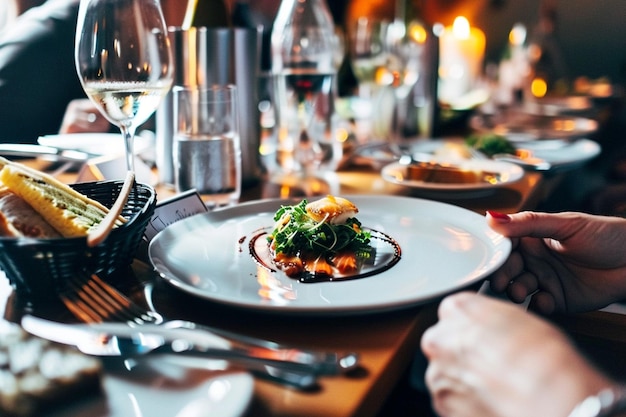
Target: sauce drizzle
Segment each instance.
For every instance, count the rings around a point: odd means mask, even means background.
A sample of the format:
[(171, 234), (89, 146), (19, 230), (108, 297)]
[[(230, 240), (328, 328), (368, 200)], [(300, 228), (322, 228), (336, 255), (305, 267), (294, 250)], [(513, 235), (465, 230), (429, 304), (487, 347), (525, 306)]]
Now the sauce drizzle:
[[(394, 266), (401, 259), (401, 249), (397, 241), (383, 233), (372, 229), (364, 228), (370, 231), (371, 235), (370, 245), (374, 250), (372, 258), (368, 259), (361, 265), (356, 273), (346, 274), (336, 273), (332, 275), (325, 275), (306, 273), (296, 278), (303, 283), (310, 283), (347, 280), (363, 278), (384, 272)], [(250, 254), (258, 265), (275, 274), (278, 270), (273, 261), (267, 238), (270, 228), (266, 228), (256, 232), (250, 240), (249, 245)]]

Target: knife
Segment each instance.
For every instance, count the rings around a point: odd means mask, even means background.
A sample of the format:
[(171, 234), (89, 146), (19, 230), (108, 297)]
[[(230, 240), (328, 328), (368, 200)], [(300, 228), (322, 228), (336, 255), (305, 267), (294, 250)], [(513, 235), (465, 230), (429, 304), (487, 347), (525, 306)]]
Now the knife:
[(95, 156), (86, 152), (68, 149), (62, 149), (48, 146), (32, 144), (0, 143), (0, 155), (7, 156), (30, 157), (40, 157), (56, 161), (73, 162), (84, 162)]
[[(286, 360), (256, 356), (250, 352), (226, 348), (220, 338), (201, 334), (195, 336), (187, 329), (157, 329), (158, 325), (143, 325), (139, 328), (120, 323), (100, 323), (96, 325), (84, 324), (67, 324), (47, 320), (29, 315), (22, 317), (21, 326), (30, 334), (58, 343), (74, 346), (85, 354), (104, 357), (119, 357), (125, 359), (135, 358), (149, 354), (174, 354), (206, 360), (223, 360), (247, 370), (260, 377), (301, 389), (310, 389), (317, 385), (318, 370), (315, 364), (308, 364)], [(199, 342), (195, 345), (192, 341)]]
[[(153, 350), (161, 352), (174, 346), (181, 351), (186, 351), (189, 355), (200, 352), (205, 355), (236, 356), (253, 357), (261, 361), (285, 362), (320, 375), (335, 375), (344, 374), (359, 367), (359, 355), (352, 352), (345, 353), (304, 350), (234, 334), (230, 332), (206, 327), (179, 320), (167, 321), (161, 324), (143, 324), (139, 326), (130, 326), (126, 323), (110, 322), (87, 324), (65, 324), (47, 320), (26, 314), (22, 321), (22, 326), (28, 331), (41, 337), (61, 343), (75, 345), (85, 353), (102, 356), (117, 356), (145, 354)], [(123, 342), (124, 351), (120, 351), (119, 342)], [(117, 339), (109, 341), (113, 336)]]
[(212, 332), (200, 328), (172, 327), (156, 324), (148, 324), (132, 327), (127, 324), (111, 322), (88, 324), (67, 324), (47, 320), (30, 315), (25, 315), (21, 323), (23, 328), (30, 333), (59, 343), (73, 345), (86, 354), (101, 356), (136, 356), (151, 353), (183, 353), (227, 360), (251, 361), (294, 369), (321, 375), (335, 375), (353, 370), (358, 364), (358, 357), (354, 355), (341, 356), (337, 355), (314, 354), (290, 348), (273, 349), (261, 346), (254, 346), (247, 348), (233, 345), (228, 339)]

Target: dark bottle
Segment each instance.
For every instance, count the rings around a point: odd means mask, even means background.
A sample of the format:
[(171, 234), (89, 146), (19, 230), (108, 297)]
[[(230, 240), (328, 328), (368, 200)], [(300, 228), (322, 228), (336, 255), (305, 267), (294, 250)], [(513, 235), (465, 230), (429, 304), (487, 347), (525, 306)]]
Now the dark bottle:
[(232, 19), (232, 23), (234, 27), (255, 28), (260, 24), (257, 22), (248, 2), (249, 1), (236, 1), (233, 6)]
[(182, 26), (183, 29), (188, 29), (191, 27), (204, 27), (213, 28), (230, 26), (230, 16), (228, 8), (224, 0), (188, 0), (188, 2), (184, 19)]
[(355, 75), (349, 57), (346, 55), (342, 61), (340, 67), (339, 67), (337, 76), (338, 82), (337, 81), (338, 94), (340, 97), (351, 96), (355, 95), (358, 88), (358, 80)]
[(528, 87), (529, 98), (541, 98), (547, 95), (563, 95), (567, 93), (569, 88), (568, 72), (559, 41), (556, 36), (557, 16), (558, 16), (556, 2), (552, 0), (542, 0), (539, 11), (539, 21), (533, 32), (529, 41), (528, 52), (531, 68), (530, 80)]

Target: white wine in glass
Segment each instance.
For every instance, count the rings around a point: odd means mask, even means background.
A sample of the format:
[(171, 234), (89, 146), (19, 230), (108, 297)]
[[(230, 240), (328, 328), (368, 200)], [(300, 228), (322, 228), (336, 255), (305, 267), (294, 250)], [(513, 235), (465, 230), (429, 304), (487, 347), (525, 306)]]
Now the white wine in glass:
[(377, 82), (392, 88), (394, 95), (394, 107), (390, 132), (390, 143), (392, 151), (400, 156), (404, 153), (402, 149), (404, 137), (403, 130), (406, 123), (408, 107), (408, 99), (411, 92), (420, 77), (420, 62), (427, 36), (426, 28), (420, 22), (412, 22), (407, 25), (401, 20), (396, 19), (385, 28), (384, 41), (384, 48), (387, 61), (383, 71), (377, 75)]
[(134, 161), (133, 142), (136, 129), (152, 115), (170, 89), (173, 81), (173, 61), (166, 26), (159, 0), (81, 0), (79, 10), (75, 44), (75, 60), (77, 71), (85, 92), (109, 121), (119, 127), (125, 140), (127, 170), (134, 173)]
[(376, 21), (361, 16), (350, 28), (350, 35), (349, 50), (351, 62), (354, 74), (358, 81), (360, 95), (366, 98), (371, 98), (377, 86), (377, 74), (380, 70), (384, 70), (387, 60), (386, 52), (384, 48), (384, 39), (385, 33), (388, 23), (383, 21)]

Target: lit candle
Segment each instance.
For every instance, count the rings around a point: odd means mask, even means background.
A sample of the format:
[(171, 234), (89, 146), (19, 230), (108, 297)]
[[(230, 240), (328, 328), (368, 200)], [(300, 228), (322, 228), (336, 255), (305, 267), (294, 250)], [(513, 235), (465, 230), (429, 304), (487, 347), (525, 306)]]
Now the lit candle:
[(460, 16), (455, 19), (453, 26), (445, 27), (439, 36), (440, 50), (439, 75), (439, 99), (446, 103), (451, 103), (466, 94), (472, 89), (482, 73), (483, 62), (486, 42), (484, 33), (480, 29), (470, 26), (468, 20), (464, 17)]

